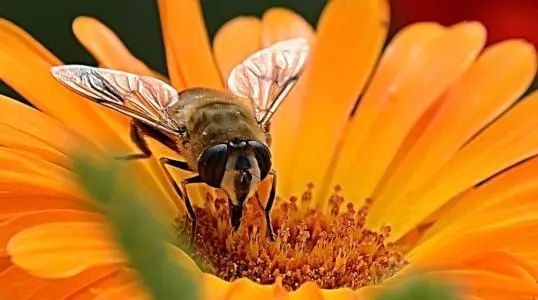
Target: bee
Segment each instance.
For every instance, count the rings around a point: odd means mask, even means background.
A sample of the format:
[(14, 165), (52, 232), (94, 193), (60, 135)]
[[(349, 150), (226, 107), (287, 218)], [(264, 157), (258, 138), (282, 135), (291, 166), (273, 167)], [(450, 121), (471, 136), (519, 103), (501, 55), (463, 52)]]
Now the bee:
[[(159, 79), (114, 70), (78, 65), (55, 66), (51, 70), (52, 75), (63, 85), (85, 97), (113, 110), (131, 117), (130, 128), (130, 138), (141, 152), (121, 157), (127, 160), (152, 158), (152, 152), (145, 140), (148, 136), (183, 156), (184, 161), (159, 156), (159, 161), (166, 177), (179, 197), (184, 201), (191, 223), (191, 242), (196, 235), (196, 216), (187, 192), (187, 186), (193, 184), (204, 184), (224, 191), (228, 198), (231, 225), (234, 231), (239, 228), (245, 202), (255, 195), (261, 182), (271, 175), (272, 185), (264, 210), (268, 237), (274, 240), (275, 236), (270, 217), (270, 213), (275, 197), (277, 173), (272, 168), (269, 125), (272, 117), (298, 80), (309, 55), (309, 44), (305, 39), (298, 38), (280, 42), (254, 53), (230, 72), (227, 82), (229, 92), (200, 87), (187, 89), (180, 92)], [(184, 179), (178, 184), (169, 171), (168, 166), (192, 172), (193, 176)]]

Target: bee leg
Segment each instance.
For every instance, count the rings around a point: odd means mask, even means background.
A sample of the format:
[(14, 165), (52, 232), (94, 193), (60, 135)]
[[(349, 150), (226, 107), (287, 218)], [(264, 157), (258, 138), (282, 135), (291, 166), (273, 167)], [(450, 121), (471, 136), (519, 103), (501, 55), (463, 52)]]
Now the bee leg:
[(138, 122), (134, 120), (131, 120), (130, 125), (130, 137), (134, 144), (140, 149), (142, 153), (138, 153), (126, 155), (127, 156), (116, 157), (116, 159), (123, 160), (131, 160), (149, 158), (152, 154), (152, 153), (143, 137), (144, 135), (144, 131), (143, 127), (139, 126)]
[[(189, 217), (194, 225), (193, 226), (193, 230), (195, 228), (196, 220), (195, 213), (193, 208), (188, 197), (187, 191), (184, 185), (189, 184), (188, 180), (192, 180), (198, 176), (193, 177), (183, 180), (181, 184), (183, 189), (180, 188), (168, 169), (167, 166), (171, 166), (182, 170), (191, 171), (186, 162), (179, 161), (164, 157), (160, 157), (159, 161), (169, 182), (171, 183), (174, 190), (177, 194), (184, 202), (186, 206)], [(192, 236), (194, 236), (194, 230), (193, 231)], [(202, 182), (200, 178), (200, 182)]]
[(193, 208), (191, 204), (189, 199), (188, 194), (186, 187), (189, 184), (197, 183), (201, 183), (203, 182), (199, 175), (195, 175), (197, 176), (192, 177), (182, 180), (181, 185), (184, 192), (185, 197), (183, 198), (188, 211), (192, 221), (191, 226), (191, 235), (190, 239), (191, 245), (194, 241), (194, 240), (196, 233), (196, 216)]
[(270, 239), (275, 242), (276, 237), (271, 220), (270, 214), (276, 195), (276, 186), (277, 178), (276, 173), (273, 169), (268, 175), (272, 175), (273, 179), (268, 201), (264, 209), (267, 229), (267, 234), (269, 239)]
[(152, 153), (146, 142), (145, 137), (149, 137), (159, 142), (170, 149), (179, 153), (179, 149), (177, 147), (176, 141), (166, 134), (155, 128), (142, 122), (133, 119), (130, 123), (130, 137), (133, 142), (141, 152), (141, 153), (130, 154), (122, 157), (117, 157), (116, 159), (128, 160), (141, 159), (152, 157)]

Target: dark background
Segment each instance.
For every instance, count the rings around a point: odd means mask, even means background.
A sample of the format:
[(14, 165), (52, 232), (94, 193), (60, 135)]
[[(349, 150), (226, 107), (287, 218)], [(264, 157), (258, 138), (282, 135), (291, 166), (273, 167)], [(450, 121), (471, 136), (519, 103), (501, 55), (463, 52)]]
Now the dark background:
[[(96, 17), (114, 30), (132, 52), (154, 69), (166, 74), (159, 20), (156, 0), (0, 0), (0, 16), (15, 22), (33, 35), (65, 62), (72, 63), (95, 64), (93, 60), (78, 43), (71, 32), (71, 23), (76, 16), (85, 15)], [(538, 0), (391, 0), (392, 32), (409, 23), (424, 20), (435, 20), (447, 25), (462, 20), (481, 20), (488, 29), (490, 42), (510, 37), (523, 37), (538, 44)], [(223, 23), (237, 15), (253, 15), (260, 16), (268, 7), (281, 6), (290, 8), (301, 14), (314, 26), (327, 0), (201, 0), (208, 30), (211, 37)], [(15, 95), (0, 83), (0, 93)]]

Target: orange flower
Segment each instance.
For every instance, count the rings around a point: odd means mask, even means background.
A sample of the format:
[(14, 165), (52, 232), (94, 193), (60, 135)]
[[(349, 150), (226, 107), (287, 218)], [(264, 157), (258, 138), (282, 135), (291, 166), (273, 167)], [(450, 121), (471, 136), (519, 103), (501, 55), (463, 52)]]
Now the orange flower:
[[(239, 259), (238, 264), (253, 266), (238, 273), (229, 270), (228, 260), (206, 269), (233, 282), (193, 269), (194, 276), (201, 277), (204, 299), (303, 299), (348, 299), (366, 297), (418, 270), (458, 285), (468, 299), (528, 299), (538, 296), (538, 212), (538, 176), (536, 172), (538, 165), (538, 93), (532, 92), (518, 102), (536, 73), (536, 54), (532, 45), (520, 40), (508, 40), (483, 49), (486, 32), (480, 24), (471, 22), (444, 27), (434, 23), (418, 23), (401, 30), (383, 51), (389, 16), (386, 0), (333, 0), (328, 3), (315, 30), (300, 17), (286, 9), (270, 9), (262, 18), (240, 17), (228, 22), (218, 33), (211, 48), (205, 29), (198, 0), (159, 0), (170, 82), (178, 90), (198, 86), (224, 89), (222, 82), (232, 67), (254, 51), (283, 39), (300, 36), (310, 39), (314, 51), (304, 76), (273, 120), (273, 157), (279, 176), (278, 194), (281, 202), (273, 213), (280, 229), (278, 243), (270, 243), (254, 233), (251, 239), (245, 230), (230, 236), (227, 222), (218, 221), (219, 208), (203, 200), (215, 196), (202, 187), (195, 198), (199, 212), (220, 227), (215, 247), (196, 244), (202, 254), (210, 251), (215, 257)], [(127, 133), (129, 119), (81, 98), (64, 88), (49, 75), (50, 67), (62, 63), (21, 29), (6, 21), (0, 21), (0, 77), (34, 105), (37, 110), (7, 98), (0, 99), (0, 222), (0, 299), (91, 299), (148, 298), (111, 237), (106, 224), (73, 182), (69, 154), (72, 147), (83, 147), (98, 154), (111, 148), (130, 153), (135, 150)], [(73, 25), (76, 36), (103, 66), (146, 75), (159, 76), (133, 56), (110, 30), (94, 19), (81, 17)], [(152, 194), (167, 212), (171, 223), (185, 210), (166, 182), (155, 160), (135, 164), (140, 187)], [(305, 266), (293, 262), (321, 263), (325, 267), (303, 270)], [(153, 142), (154, 153), (174, 155)], [(190, 261), (184, 252), (171, 248), (181, 261)], [(215, 233), (202, 222), (201, 233)], [(367, 199), (373, 200), (362, 209), (354, 210)], [(344, 200), (354, 203), (340, 212)], [(283, 199), (304, 195), (301, 201)], [(361, 272), (349, 273), (361, 264)], [(258, 221), (251, 213), (251, 224)]]

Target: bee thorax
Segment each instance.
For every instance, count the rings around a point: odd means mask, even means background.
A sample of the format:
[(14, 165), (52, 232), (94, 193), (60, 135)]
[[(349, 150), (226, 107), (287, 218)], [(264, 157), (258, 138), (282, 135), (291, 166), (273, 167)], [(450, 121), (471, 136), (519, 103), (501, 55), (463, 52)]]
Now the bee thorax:
[(210, 96), (204, 95), (204, 100), (194, 101), (182, 110), (182, 117), (187, 127), (191, 141), (193, 158), (198, 157), (204, 149), (213, 145), (221, 143), (227, 143), (233, 139), (250, 140), (257, 140), (264, 141), (265, 137), (262, 129), (258, 124), (249, 108), (239, 104), (236, 98), (230, 99), (224, 93)]

